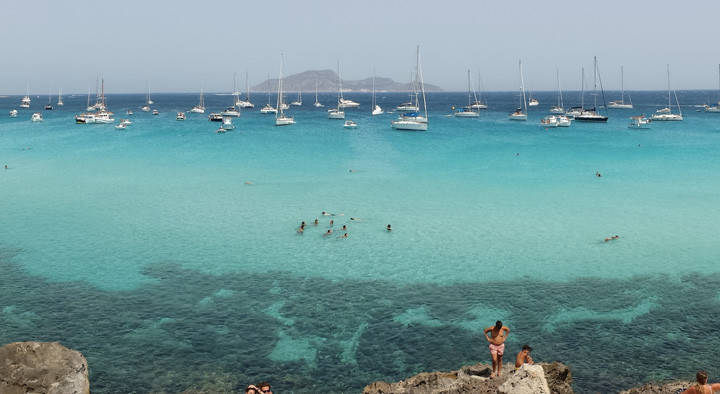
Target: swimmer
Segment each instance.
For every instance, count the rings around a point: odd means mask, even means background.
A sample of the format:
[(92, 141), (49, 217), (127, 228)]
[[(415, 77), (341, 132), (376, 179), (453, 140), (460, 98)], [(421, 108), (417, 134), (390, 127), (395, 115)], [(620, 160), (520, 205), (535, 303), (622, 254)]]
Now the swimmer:
[(314, 224), (316, 227), (319, 223), (318, 219), (315, 219), (313, 224)]
[(324, 216), (330, 216), (330, 214), (326, 212), (323, 211), (322, 214)]
[(252, 185), (252, 182), (248, 181), (246, 181), (245, 184), (248, 185)]
[(334, 223), (333, 219), (332, 221), (331, 219), (329, 224), (331, 228), (332, 227)]
[(6, 166), (5, 164), (4, 169), (7, 170), (8, 168), (7, 164)]
[(598, 177), (602, 177), (602, 175), (598, 172), (597, 171), (595, 175)]
[(348, 236), (347, 232), (346, 234), (345, 232), (344, 235), (336, 237), (339, 239), (340, 238), (347, 238)]
[(351, 217), (350, 220), (355, 221), (363, 221), (363, 219), (357, 218), (355, 218)]
[(614, 235), (616, 236), (609, 237), (604, 239), (604, 242), (607, 242), (618, 239), (619, 237), (619, 235)]
[(340, 230), (347, 231), (347, 225), (343, 225), (342, 229)]
[(304, 227), (300, 226), (302, 227), (298, 228), (297, 233), (299, 235), (305, 234), (304, 233)]
[(394, 229), (392, 229), (390, 224), (388, 224), (386, 229), (388, 230), (386, 231), (391, 231)]
[(332, 230), (328, 230), (325, 234), (322, 235), (324, 236), (328, 236), (332, 234)]

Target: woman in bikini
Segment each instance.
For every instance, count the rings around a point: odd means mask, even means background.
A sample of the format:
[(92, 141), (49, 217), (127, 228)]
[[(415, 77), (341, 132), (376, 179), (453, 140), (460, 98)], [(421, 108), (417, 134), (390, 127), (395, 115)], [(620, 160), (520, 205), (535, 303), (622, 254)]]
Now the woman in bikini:
[(706, 371), (702, 370), (696, 373), (697, 384), (681, 392), (680, 394), (711, 394), (719, 390), (720, 390), (720, 383), (709, 384), (707, 383), (708, 375)]

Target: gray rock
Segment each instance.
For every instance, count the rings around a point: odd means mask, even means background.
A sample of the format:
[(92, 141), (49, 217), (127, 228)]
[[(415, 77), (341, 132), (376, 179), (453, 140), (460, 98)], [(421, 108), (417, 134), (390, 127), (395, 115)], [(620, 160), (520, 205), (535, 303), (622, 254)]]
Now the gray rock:
[(620, 392), (620, 394), (673, 394), (677, 392), (681, 389), (685, 389), (696, 384), (696, 382), (689, 382), (672, 382), (661, 384), (652, 383), (644, 385), (640, 387), (634, 388)]
[(81, 353), (67, 348), (56, 342), (16, 342), (0, 347), (0, 394), (46, 393), (51, 394), (90, 394), (87, 360)]
[[(365, 387), (363, 394), (444, 394), (467, 393), (498, 393), (500, 386), (510, 379), (515, 379), (514, 367), (511, 362), (503, 366), (502, 376), (497, 378), (490, 378), (491, 372), (491, 366), (487, 364), (478, 364), (464, 367), (457, 371), (421, 373), (406, 380), (394, 383), (375, 382)], [(535, 393), (574, 394), (571, 388), (572, 376), (569, 368), (559, 363), (535, 365), (533, 380), (538, 375), (542, 375), (542, 380), (549, 391), (525, 391)], [(521, 385), (530, 378), (518, 378), (516, 384)], [(505, 391), (509, 393), (516, 393), (516, 391)]]
[(524, 364), (518, 369), (514, 371), (498, 389), (498, 393), (503, 394), (550, 394), (550, 392), (543, 367), (539, 365)]

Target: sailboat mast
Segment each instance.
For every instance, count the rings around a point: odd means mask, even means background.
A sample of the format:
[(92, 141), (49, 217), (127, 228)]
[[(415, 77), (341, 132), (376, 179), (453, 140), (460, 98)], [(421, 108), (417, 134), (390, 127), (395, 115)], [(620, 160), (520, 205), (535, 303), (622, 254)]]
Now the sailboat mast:
[(667, 64), (667, 74), (668, 92), (668, 109), (672, 108), (671, 107), (671, 96), (670, 79), (670, 75), (669, 64)]
[(372, 97), (371, 112), (374, 111), (376, 103), (375, 98), (375, 85), (376, 73), (375, 69), (373, 69), (373, 73), (372, 92)]
[(524, 85), (524, 81), (523, 77), (521, 59), (519, 62), (519, 69), (521, 85), (522, 96), (524, 113), (527, 114), (527, 105), (525, 92)]
[(425, 120), (426, 119), (427, 121), (427, 111), (426, 98), (424, 88), (424, 84), (420, 62), (420, 49), (418, 44), (417, 49), (417, 65), (416, 70), (417, 68), (417, 74), (420, 81), (420, 85), (422, 94)]
[(282, 103), (283, 105), (282, 90), (282, 71), (283, 61), (283, 57), (281, 54), (281, 59), (279, 76), (278, 87), (278, 92), (277, 107), (280, 113), (276, 113), (276, 119), (279, 117), (283, 117), (283, 108)]
[(593, 105), (595, 111), (597, 108), (597, 60), (595, 56), (594, 59), (594, 91), (593, 95), (594, 100)]
[(472, 105), (471, 98), (471, 84), (470, 73), (470, 69), (468, 69), (468, 74), (467, 72), (468, 78), (468, 110), (470, 110)]
[(624, 104), (624, 75), (623, 66), (621, 66), (621, 103)]

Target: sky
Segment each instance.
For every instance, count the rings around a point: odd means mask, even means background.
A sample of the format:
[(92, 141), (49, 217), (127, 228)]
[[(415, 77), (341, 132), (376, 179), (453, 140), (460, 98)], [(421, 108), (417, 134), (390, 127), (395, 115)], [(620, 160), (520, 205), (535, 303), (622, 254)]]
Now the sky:
[(203, 80), (205, 92), (232, 92), (234, 72), (238, 75), (238, 90), (244, 90), (246, 71), (251, 86), (278, 76), (281, 54), (285, 76), (309, 70), (335, 70), (339, 60), (343, 79), (358, 80), (376, 75), (407, 83), (414, 65), (416, 45), (420, 45), (424, 81), (450, 91), (466, 91), (468, 68), (476, 82), (479, 74), (486, 91), (506, 91), (519, 89), (518, 60), (522, 60), (526, 90), (553, 91), (557, 88), (556, 69), (564, 91), (581, 89), (581, 68), (585, 67), (586, 79), (592, 85), (593, 56), (597, 57), (604, 90), (621, 88), (620, 66), (624, 67), (625, 90), (667, 90), (667, 67), (669, 63), (673, 89), (718, 89), (720, 54), (717, 44), (720, 1), (699, 0), (679, 2), (666, 0), (540, 1), (434, 1), (418, 0), (410, 2), (365, 0), (361, 1), (237, 1), (135, 0), (107, 1), (7, 0), (0, 14), (0, 37), (4, 37), (0, 69), (0, 95), (24, 94), (28, 85), (31, 95), (46, 95), (61, 88), (64, 94), (86, 94), (98, 77), (105, 79), (105, 93), (143, 93), (148, 83), (152, 92), (198, 92)]

